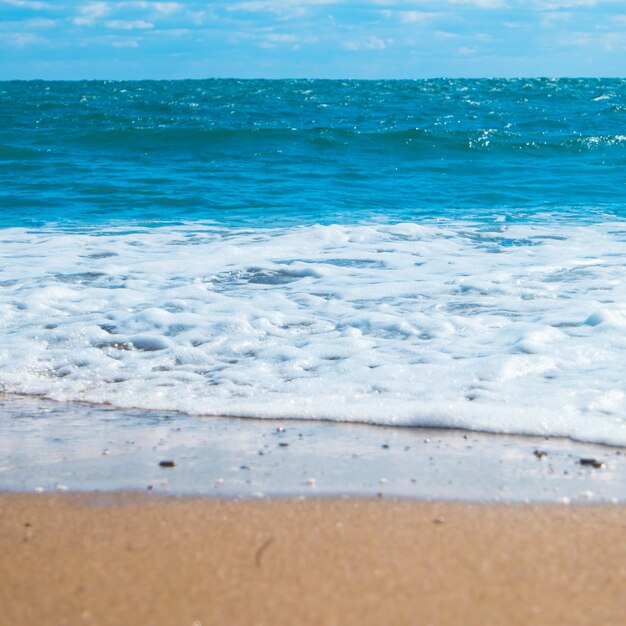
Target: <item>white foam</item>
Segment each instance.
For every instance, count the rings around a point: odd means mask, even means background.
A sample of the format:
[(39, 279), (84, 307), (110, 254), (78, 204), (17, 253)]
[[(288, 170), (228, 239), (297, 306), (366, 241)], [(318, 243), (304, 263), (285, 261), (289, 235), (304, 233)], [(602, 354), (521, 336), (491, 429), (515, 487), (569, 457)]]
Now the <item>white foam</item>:
[(149, 409), (170, 409), (200, 415), (309, 418), (465, 428), (501, 432), (567, 436), (590, 441), (626, 444), (626, 227), (620, 222), (588, 225), (522, 225), (422, 224), (323, 226), (270, 230), (233, 230), (193, 226), (94, 235), (12, 229), (0, 232), (0, 387), (4, 391)]

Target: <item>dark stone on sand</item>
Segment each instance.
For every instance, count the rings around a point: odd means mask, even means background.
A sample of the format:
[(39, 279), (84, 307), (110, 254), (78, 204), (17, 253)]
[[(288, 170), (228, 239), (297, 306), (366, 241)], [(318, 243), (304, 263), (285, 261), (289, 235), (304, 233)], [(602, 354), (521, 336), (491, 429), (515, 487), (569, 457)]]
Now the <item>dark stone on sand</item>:
[(547, 456), (549, 454), (545, 451), (536, 449), (533, 453), (537, 459), (541, 460), (542, 458)]
[(159, 466), (163, 468), (173, 468), (177, 465), (176, 464), (173, 460), (163, 460), (159, 462)]
[(596, 459), (592, 458), (581, 458), (578, 463), (582, 466), (587, 466), (592, 467), (598, 469), (605, 467), (605, 463)]
[(279, 445), (281, 447), (288, 447), (289, 445), (288, 443), (284, 442), (280, 442)]

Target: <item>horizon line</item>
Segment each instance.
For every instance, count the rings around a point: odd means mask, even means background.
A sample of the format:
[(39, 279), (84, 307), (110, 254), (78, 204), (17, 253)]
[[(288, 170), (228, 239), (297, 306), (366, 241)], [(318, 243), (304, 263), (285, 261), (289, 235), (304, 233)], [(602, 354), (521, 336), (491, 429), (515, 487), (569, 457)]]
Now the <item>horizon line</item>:
[(432, 75), (434, 76), (394, 78), (384, 77), (372, 78), (344, 77), (306, 77), (302, 76), (268, 77), (209, 76), (200, 78), (196, 77), (166, 78), (36, 78), (0, 78), (0, 83), (13, 82), (170, 82), (222, 80), (227, 81), (315, 81), (388, 82), (411, 82), (434, 80), (547, 80), (551, 81), (562, 80), (625, 80), (626, 76), (563, 75), (559, 76), (539, 75), (528, 75), (506, 76), (501, 75), (479, 76), (456, 76)]

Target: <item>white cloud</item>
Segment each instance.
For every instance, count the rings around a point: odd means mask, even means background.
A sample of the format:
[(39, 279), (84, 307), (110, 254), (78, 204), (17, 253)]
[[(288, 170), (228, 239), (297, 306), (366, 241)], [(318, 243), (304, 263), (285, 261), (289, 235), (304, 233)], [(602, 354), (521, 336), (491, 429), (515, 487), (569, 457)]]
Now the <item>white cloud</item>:
[(459, 55), (464, 56), (470, 56), (476, 53), (476, 48), (464, 47), (459, 47), (457, 51)]
[(292, 49), (296, 50), (300, 49), (301, 44), (309, 44), (317, 41), (317, 36), (312, 36), (300, 37), (290, 34), (270, 33), (258, 37), (250, 36), (247, 38), (257, 39), (257, 45), (262, 48), (269, 49), (274, 49), (284, 45), (289, 45)]
[[(189, 11), (189, 9), (186, 13), (186, 17), (194, 24), (197, 26), (200, 26), (204, 24), (207, 17), (207, 12), (202, 10), (198, 11)], [(210, 17), (215, 17), (214, 15)]]
[(438, 39), (445, 40), (456, 38), (459, 36), (457, 33), (453, 33), (445, 31), (435, 31), (433, 34), (434, 37)]
[(366, 36), (355, 39), (348, 40), (343, 43), (343, 47), (348, 50), (356, 51), (363, 50), (383, 50), (390, 44), (394, 41), (389, 39), (384, 40), (376, 36)]
[(155, 26), (153, 23), (142, 20), (111, 20), (106, 22), (106, 27), (110, 29), (119, 30), (142, 30), (151, 29)]
[(591, 33), (585, 32), (578, 32), (567, 34), (559, 39), (561, 45), (572, 47), (591, 48), (595, 50), (601, 49), (606, 53), (621, 52), (626, 50), (626, 33), (620, 32), (596, 32)]
[[(189, 37), (193, 36), (196, 31), (190, 29), (184, 28), (168, 28), (165, 32), (168, 37)], [(154, 31), (160, 34), (165, 31), (159, 30), (160, 31)]]
[(153, 6), (156, 11), (164, 15), (169, 15), (179, 11), (183, 8), (183, 4), (176, 2), (155, 2)]
[(272, 49), (277, 48), (279, 44), (295, 44), (298, 42), (298, 38), (294, 35), (284, 34), (271, 33), (262, 37), (259, 41), (257, 45), (262, 48), (268, 49)]
[(559, 41), (562, 45), (569, 46), (579, 47), (584, 46), (588, 46), (594, 43), (594, 40), (589, 33), (581, 32), (577, 32), (575, 33), (570, 33), (559, 38)]
[(599, 0), (534, 0), (533, 5), (536, 8), (542, 10), (556, 10), (564, 8), (587, 7), (597, 6)]
[(285, 34), (279, 34), (273, 33), (266, 36), (267, 40), (269, 41), (281, 43), (293, 43), (299, 40), (295, 35)]
[(111, 9), (107, 2), (93, 2), (82, 7), (79, 11), (80, 15), (74, 18), (74, 24), (81, 26), (84, 25), (91, 25), (98, 19), (107, 15)]
[(227, 6), (227, 10), (232, 11), (265, 12), (269, 12), (279, 14), (298, 9), (302, 10), (308, 6), (337, 4), (341, 0), (248, 0), (248, 1), (232, 3)]
[(183, 6), (180, 2), (151, 2), (145, 4), (150, 4), (150, 8), (157, 12), (163, 15), (173, 15), (171, 14), (182, 10)]
[(543, 13), (540, 21), (540, 25), (542, 28), (563, 27), (563, 23), (571, 19), (572, 14), (568, 12), (560, 11), (548, 11)]
[(448, 0), (449, 4), (462, 5), (467, 5), (485, 9), (498, 9), (507, 7), (506, 3), (502, 0)]
[(4, 33), (0, 33), (0, 41), (12, 47), (19, 48), (24, 48), (30, 45), (37, 44), (46, 43), (49, 41), (34, 33), (26, 32), (8, 32)]
[(152, 11), (164, 15), (170, 15), (183, 9), (184, 5), (179, 2), (150, 2), (143, 0), (137, 0), (133, 1), (120, 3), (120, 6), (125, 6), (134, 7), (151, 10)]
[(435, 14), (421, 11), (412, 10), (408, 11), (404, 11), (400, 13), (400, 19), (404, 22), (410, 23), (424, 21), (432, 18)]
[(24, 30), (39, 29), (47, 29), (52, 28), (58, 25), (57, 21), (51, 19), (43, 18), (34, 18), (32, 19), (24, 20), (17, 23), (20, 29)]
[(412, 23), (421, 22), (441, 16), (442, 13), (414, 10), (403, 10), (381, 10), (379, 14), (388, 19), (392, 18), (397, 19), (405, 23)]
[(51, 8), (50, 3), (31, 0), (0, 0), (0, 2), (14, 6), (36, 10), (42, 10)]
[(130, 39), (125, 39), (123, 40), (116, 40), (111, 43), (112, 46), (116, 48), (138, 48), (139, 44), (136, 40)]

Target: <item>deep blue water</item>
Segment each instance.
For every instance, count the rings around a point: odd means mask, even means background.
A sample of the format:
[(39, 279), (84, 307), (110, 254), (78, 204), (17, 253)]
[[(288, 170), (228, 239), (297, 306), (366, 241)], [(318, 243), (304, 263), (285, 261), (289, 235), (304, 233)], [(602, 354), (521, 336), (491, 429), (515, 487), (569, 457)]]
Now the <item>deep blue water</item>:
[(426, 218), (477, 219), (504, 216), (515, 222), (546, 214), (595, 219), (626, 216), (626, 80), (610, 79), (437, 80), (410, 81), (234, 80), (114, 82), (0, 82), (0, 227), (57, 225), (78, 229), (106, 224), (160, 224), (203, 220), (231, 226), (274, 226), (318, 223), (415, 220)]

